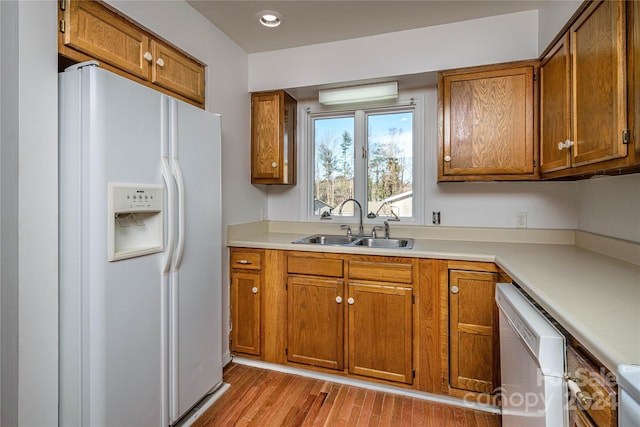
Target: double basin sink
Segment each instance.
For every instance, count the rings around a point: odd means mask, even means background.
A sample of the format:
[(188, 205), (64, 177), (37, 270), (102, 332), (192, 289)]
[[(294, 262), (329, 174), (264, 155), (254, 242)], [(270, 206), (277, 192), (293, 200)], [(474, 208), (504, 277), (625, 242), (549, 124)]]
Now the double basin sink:
[(292, 242), (295, 244), (306, 244), (328, 246), (359, 247), (379, 248), (388, 249), (413, 249), (414, 239), (406, 238), (375, 238), (367, 236), (353, 236), (337, 235), (315, 234)]

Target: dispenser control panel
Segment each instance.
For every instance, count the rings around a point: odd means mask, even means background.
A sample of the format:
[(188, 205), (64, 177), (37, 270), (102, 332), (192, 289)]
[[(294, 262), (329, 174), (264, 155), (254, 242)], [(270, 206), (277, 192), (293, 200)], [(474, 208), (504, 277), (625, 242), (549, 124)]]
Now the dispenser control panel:
[(114, 212), (145, 212), (158, 211), (162, 210), (162, 187), (138, 186), (113, 186), (112, 192)]

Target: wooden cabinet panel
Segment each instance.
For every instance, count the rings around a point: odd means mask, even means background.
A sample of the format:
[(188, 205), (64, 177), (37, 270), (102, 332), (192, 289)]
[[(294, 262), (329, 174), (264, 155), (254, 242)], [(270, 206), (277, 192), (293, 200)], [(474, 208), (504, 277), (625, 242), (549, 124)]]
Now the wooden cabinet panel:
[(573, 378), (587, 398), (584, 402), (579, 402), (573, 397), (570, 402), (570, 408), (573, 415), (583, 419), (589, 419), (593, 420), (594, 424), (601, 427), (617, 427), (618, 425), (616, 405), (617, 399), (616, 387), (613, 374), (603, 375), (603, 369), (593, 363), (573, 347), (567, 348), (567, 369), (569, 376)]
[(439, 181), (473, 180), (528, 179), (535, 178), (537, 169), (533, 163), (536, 159), (534, 127), (534, 74), (536, 65), (531, 63), (527, 65), (500, 65), (462, 70), (453, 70), (439, 73), (439, 120), (440, 124)]
[(580, 16), (570, 29), (572, 60), (572, 79), (573, 139), (575, 144), (572, 148), (574, 166), (627, 156), (627, 147), (623, 141), (623, 131), (627, 126), (626, 95), (626, 54), (625, 1), (594, 1)]
[(261, 336), (260, 323), (261, 307), (260, 300), (262, 276), (260, 272), (250, 271), (232, 271), (231, 276), (231, 302), (230, 306), (231, 310), (232, 324), (230, 349), (233, 351), (255, 355), (260, 355), (260, 348)]
[(368, 285), (349, 282), (349, 327), (349, 373), (411, 384), (413, 380), (412, 361), (413, 321), (412, 298), (412, 290), (408, 288)]
[(251, 99), (251, 179), (253, 184), (295, 184), (296, 175), (295, 156), (295, 150), (296, 102), (290, 95), (283, 91), (253, 93)]
[(98, 60), (101, 67), (152, 88), (202, 108), (205, 102), (205, 66), (185, 53), (174, 47), (122, 15), (105, 3), (93, 0), (59, 0), (59, 28), (58, 51), (70, 64), (90, 60)]
[(365, 261), (349, 260), (349, 279), (368, 280), (382, 282), (389, 282), (407, 284), (411, 284), (413, 280), (413, 266), (410, 260), (398, 260), (398, 262), (392, 262), (396, 260), (388, 262), (375, 261), (377, 262)]
[[(571, 139), (570, 101), (571, 81), (570, 75), (569, 34), (562, 37), (545, 57), (541, 64), (540, 73), (540, 171), (543, 173), (571, 167), (570, 149), (564, 147), (565, 142)], [(560, 142), (563, 146), (559, 147)]]
[(103, 61), (134, 75), (143, 78), (147, 78), (149, 71), (148, 61), (144, 59), (144, 55), (149, 49), (149, 37), (122, 17), (112, 12), (96, 1), (74, 1), (69, 2), (64, 13), (65, 31), (61, 34), (64, 45)]
[(344, 287), (342, 279), (325, 279), (295, 276), (289, 276), (287, 281), (288, 293), (288, 326), (287, 357), (290, 361), (339, 370), (343, 369), (344, 348), (343, 343), (344, 316), (343, 311)]
[(189, 58), (180, 52), (163, 43), (153, 40), (151, 42), (151, 50), (153, 57), (153, 61), (151, 77), (151, 82), (174, 92), (178, 93), (199, 103), (204, 104), (205, 96), (205, 67), (199, 63)]
[(230, 258), (230, 264), (233, 269), (239, 269), (260, 270), (262, 266), (262, 250), (257, 250), (245, 249), (239, 250), (235, 249), (231, 251)]
[(490, 394), (494, 392), (498, 386), (498, 349), (497, 312), (494, 300), (495, 285), (498, 277), (496, 273), (451, 270), (449, 276), (449, 382), (451, 387)]
[(630, 71), (628, 75), (630, 79), (628, 100), (631, 113), (631, 122), (629, 125), (633, 132), (632, 136), (634, 141), (636, 164), (640, 164), (640, 1), (626, 2), (631, 10), (629, 32), (631, 36), (627, 39), (632, 41), (628, 50), (630, 59)]
[(287, 263), (287, 272), (291, 274), (297, 274), (332, 277), (343, 277), (343, 267), (344, 261), (339, 258), (328, 258), (321, 256), (319, 257), (310, 255), (306, 256), (302, 255), (289, 255)]

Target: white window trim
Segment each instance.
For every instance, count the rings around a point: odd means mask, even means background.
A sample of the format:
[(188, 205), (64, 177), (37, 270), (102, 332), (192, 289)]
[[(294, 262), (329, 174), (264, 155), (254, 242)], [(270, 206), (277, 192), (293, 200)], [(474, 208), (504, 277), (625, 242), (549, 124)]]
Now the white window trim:
[[(325, 113), (329, 116), (337, 114), (366, 108), (368, 112), (398, 109), (412, 105), (414, 109), (413, 126), (413, 217), (406, 217), (390, 224), (407, 225), (424, 225), (425, 187), (425, 142), (424, 95), (420, 94), (399, 96), (398, 101), (374, 107), (355, 106), (349, 109), (325, 107), (317, 102), (299, 102), (298, 107), (298, 163), (307, 167), (299, 167), (298, 184), (300, 191), (300, 218), (305, 222), (345, 224), (358, 224), (358, 215), (341, 217), (337, 215), (330, 220), (321, 220), (319, 216), (313, 214), (313, 202), (310, 197), (312, 191), (314, 167), (314, 152), (311, 146), (310, 135), (312, 127), (312, 114), (316, 117)], [(363, 204), (362, 196), (366, 194), (366, 183), (359, 179), (354, 190), (356, 199)], [(378, 217), (372, 220), (366, 217), (367, 212), (363, 212), (363, 224), (379, 225), (389, 217)], [(362, 168), (364, 164), (361, 160), (358, 171), (358, 158), (363, 156), (356, 151), (355, 155), (354, 176), (363, 176)], [(356, 145), (354, 140), (354, 146), (356, 150), (361, 150), (362, 146)], [(366, 202), (362, 209), (366, 209)]]

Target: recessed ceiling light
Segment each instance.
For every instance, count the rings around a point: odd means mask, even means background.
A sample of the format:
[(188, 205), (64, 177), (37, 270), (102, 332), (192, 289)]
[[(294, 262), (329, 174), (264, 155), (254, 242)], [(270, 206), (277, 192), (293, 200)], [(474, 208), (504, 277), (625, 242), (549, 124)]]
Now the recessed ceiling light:
[(276, 27), (280, 25), (283, 19), (282, 15), (277, 12), (273, 11), (266, 10), (258, 13), (257, 16), (260, 23), (261, 24), (266, 27), (272, 28)]

